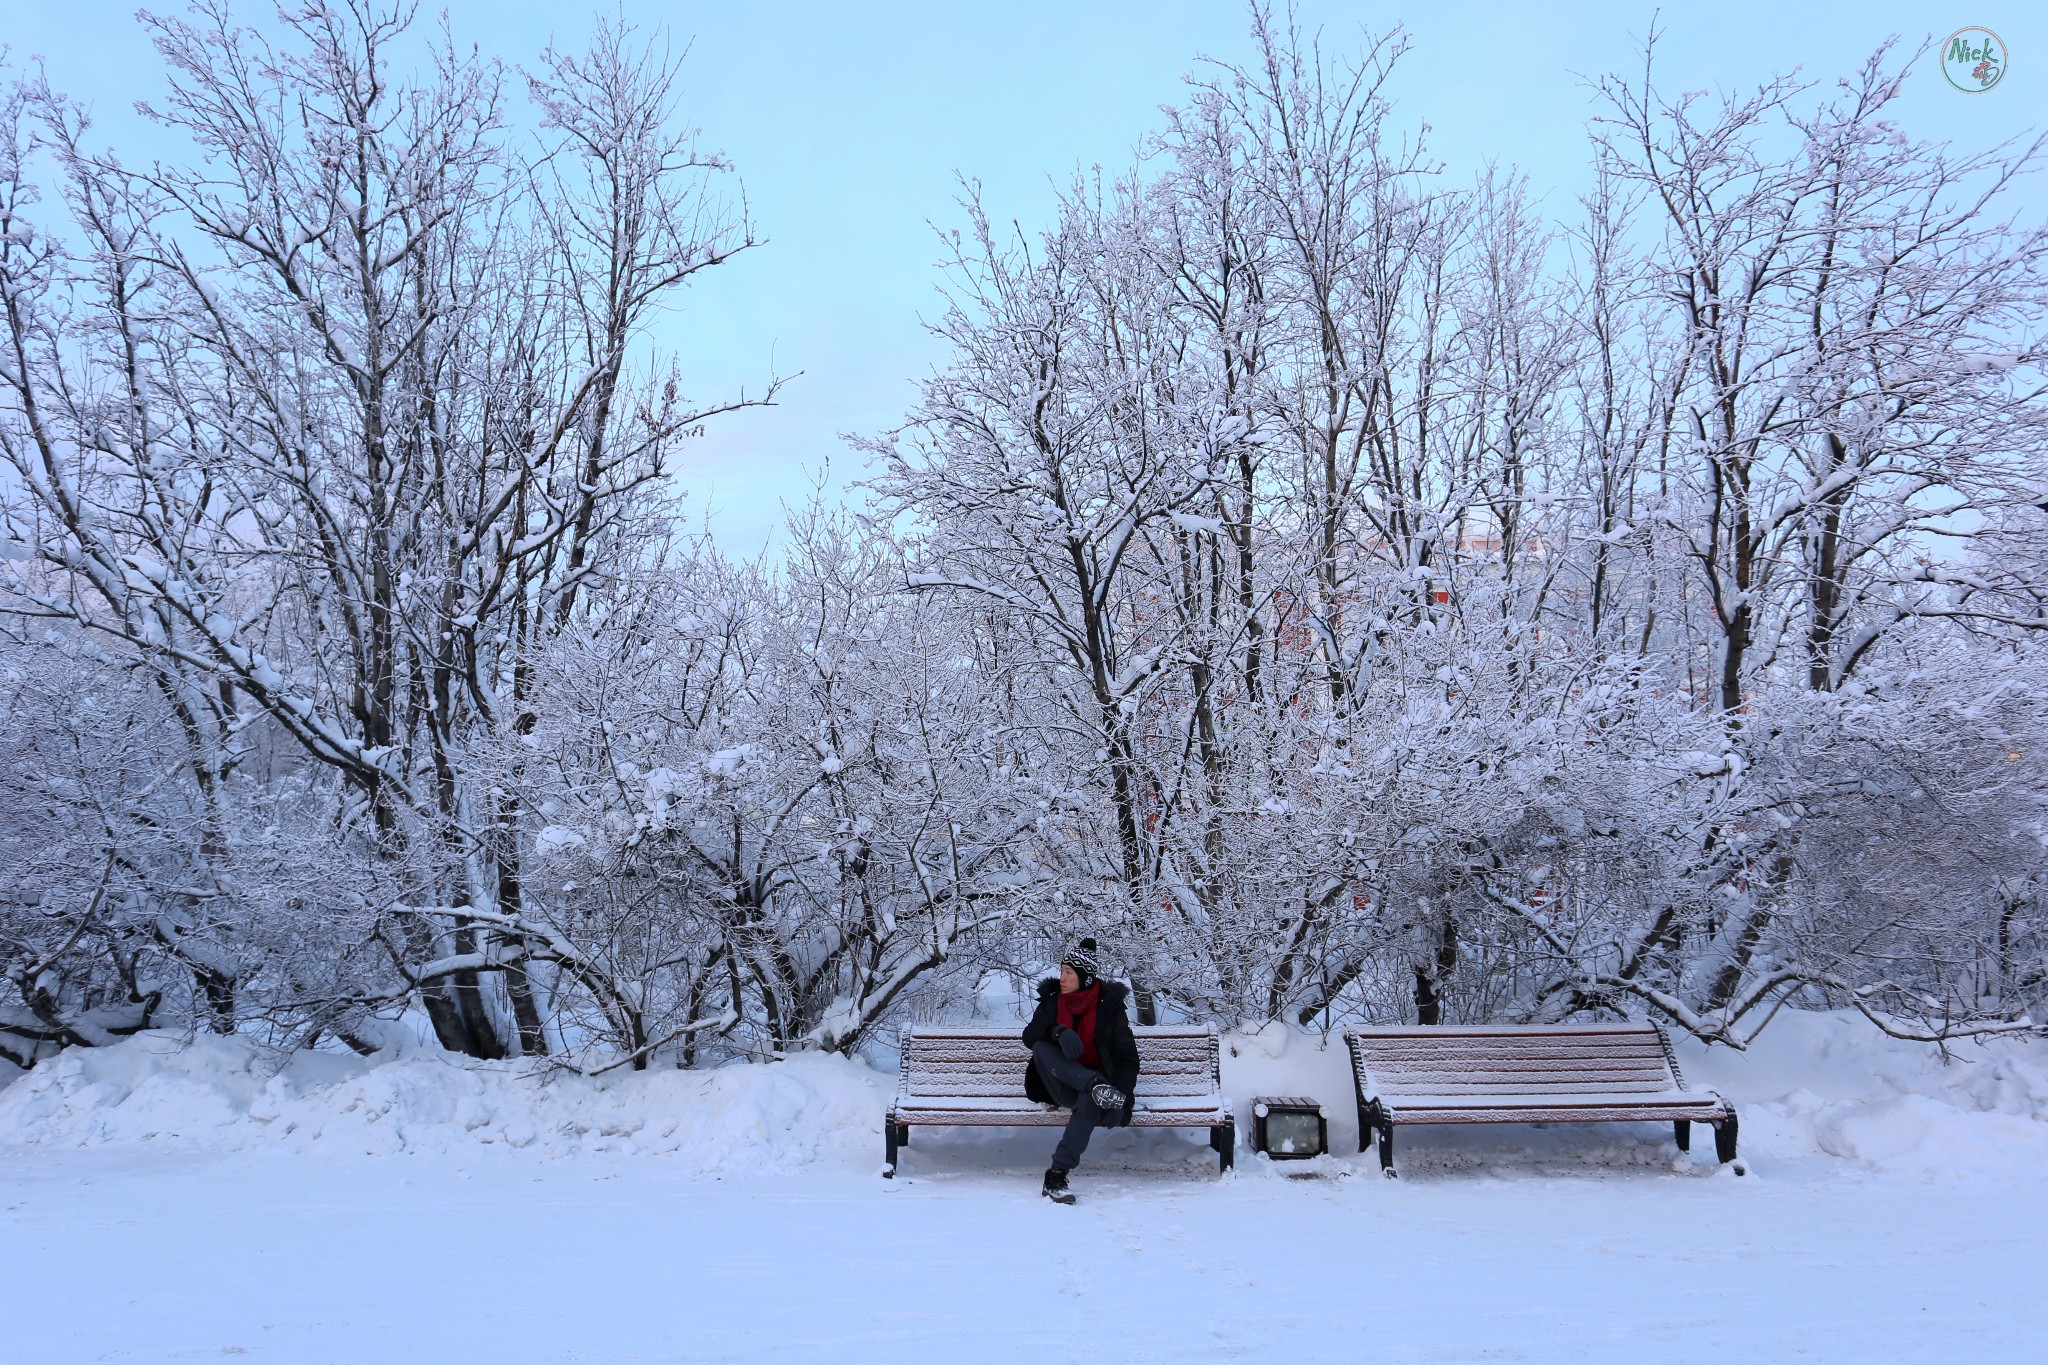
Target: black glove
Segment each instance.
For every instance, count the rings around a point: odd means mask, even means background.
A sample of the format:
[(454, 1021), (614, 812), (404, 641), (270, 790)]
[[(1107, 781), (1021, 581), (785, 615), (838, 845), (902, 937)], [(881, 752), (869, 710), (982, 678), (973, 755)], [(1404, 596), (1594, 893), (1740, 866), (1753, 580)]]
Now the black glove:
[(1072, 1028), (1056, 1027), (1056, 1039), (1064, 1056), (1070, 1060), (1076, 1060), (1080, 1057), (1083, 1047), (1081, 1038)]

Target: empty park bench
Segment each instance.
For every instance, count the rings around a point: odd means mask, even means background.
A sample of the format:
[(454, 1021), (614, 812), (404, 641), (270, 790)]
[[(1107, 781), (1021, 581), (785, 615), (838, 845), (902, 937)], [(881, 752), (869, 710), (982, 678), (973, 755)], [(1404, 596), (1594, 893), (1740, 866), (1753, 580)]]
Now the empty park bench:
[(1714, 1125), (1718, 1158), (1724, 1163), (1736, 1160), (1737, 1120), (1734, 1108), (1713, 1091), (1686, 1089), (1663, 1029), (1654, 1023), (1539, 1026), (1431, 1026), (1364, 1028), (1344, 1033), (1352, 1058), (1360, 1127), (1360, 1152), (1377, 1136), (1382, 1173), (1394, 1177), (1393, 1133), (1397, 1124), (1671, 1121), (1679, 1148), (1689, 1151), (1691, 1122), (1702, 1121)]
[[(1017, 1028), (910, 1025), (902, 1030), (899, 1090), (885, 1118), (886, 1176), (895, 1174), (899, 1148), (908, 1145), (912, 1128), (958, 1126), (1064, 1127), (1069, 1111), (1041, 1106), (1026, 1098), (1023, 1086), (1030, 1055)], [(1229, 1102), (1221, 1095), (1219, 1041), (1213, 1026), (1140, 1026), (1132, 1028), (1141, 1062), (1131, 1118), (1131, 1127), (1207, 1127), (1223, 1172), (1233, 1168), (1236, 1137), (1235, 1122)]]

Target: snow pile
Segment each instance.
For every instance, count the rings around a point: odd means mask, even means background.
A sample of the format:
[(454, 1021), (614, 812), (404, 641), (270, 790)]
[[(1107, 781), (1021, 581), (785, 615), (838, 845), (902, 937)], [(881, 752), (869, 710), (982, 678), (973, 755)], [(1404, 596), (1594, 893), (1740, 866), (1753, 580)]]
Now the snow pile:
[(221, 1150), (276, 1149), (343, 1154), (452, 1151), (497, 1147), (548, 1155), (603, 1152), (673, 1157), (702, 1174), (784, 1171), (822, 1163), (873, 1168), (889, 1081), (856, 1062), (821, 1055), (704, 1071), (615, 1072), (598, 1078), (536, 1073), (529, 1063), (477, 1063), (430, 1050), (378, 1054), (370, 1059), (300, 1052), (279, 1069), (262, 1052), (237, 1039), (141, 1034), (114, 1047), (70, 1049), (0, 1091), (0, 1144), (79, 1146), (136, 1143)]
[(1937, 1048), (1887, 1039), (1857, 1014), (1786, 1011), (1745, 1054), (1679, 1042), (1680, 1063), (1690, 1084), (1717, 1089), (1739, 1106), (1744, 1150), (1786, 1159), (1823, 1158), (1937, 1183), (2039, 1179), (2048, 1166), (2048, 1042), (2010, 1038), (1951, 1044), (1947, 1060)]
[[(892, 1077), (841, 1057), (818, 1055), (704, 1071), (617, 1072), (598, 1078), (536, 1072), (530, 1063), (478, 1063), (429, 1049), (396, 1049), (371, 1057), (299, 1053), (280, 1068), (269, 1055), (239, 1040), (152, 1033), (107, 1048), (71, 1049), (0, 1089), (0, 1145), (84, 1146), (141, 1144), (225, 1150), (273, 1149), (339, 1153), (460, 1152), (492, 1147), (543, 1154), (604, 1153), (673, 1157), (685, 1171), (707, 1174), (786, 1171), (821, 1165), (866, 1173), (875, 1170)], [(1933, 1183), (2039, 1180), (2048, 1167), (2048, 1042), (2018, 1039), (1956, 1045), (1948, 1062), (1934, 1048), (1886, 1039), (1859, 1016), (1787, 1011), (1743, 1054), (1680, 1040), (1676, 1048), (1689, 1086), (1715, 1089), (1739, 1106), (1744, 1156), (1764, 1172), (1882, 1172)], [(1404, 1170), (1485, 1168), (1512, 1175), (1558, 1166), (1643, 1166), (1714, 1172), (1711, 1140), (1701, 1130), (1692, 1159), (1675, 1159), (1668, 1127), (1645, 1124), (1429, 1127), (1405, 1130), (1396, 1144)], [(1287, 1166), (1288, 1171), (1352, 1169), (1358, 1136), (1348, 1054), (1341, 1040), (1276, 1025), (1224, 1037), (1223, 1086), (1246, 1128), (1256, 1096), (1310, 1096), (1329, 1117), (1333, 1158)], [(1103, 1142), (1166, 1161), (1180, 1146), (1123, 1134)], [(1206, 1149), (1189, 1149), (1187, 1161), (1209, 1161)]]

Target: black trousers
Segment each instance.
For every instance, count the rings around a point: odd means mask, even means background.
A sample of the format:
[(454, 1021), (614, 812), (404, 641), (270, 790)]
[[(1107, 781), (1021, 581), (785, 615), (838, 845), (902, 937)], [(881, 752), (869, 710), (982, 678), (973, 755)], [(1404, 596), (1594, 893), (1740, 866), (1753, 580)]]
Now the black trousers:
[(1092, 1097), (1091, 1088), (1108, 1080), (1103, 1073), (1066, 1057), (1057, 1044), (1042, 1040), (1031, 1047), (1033, 1062), (1048, 1092), (1060, 1106), (1073, 1111), (1051, 1161), (1052, 1169), (1066, 1172), (1077, 1166), (1103, 1116)]

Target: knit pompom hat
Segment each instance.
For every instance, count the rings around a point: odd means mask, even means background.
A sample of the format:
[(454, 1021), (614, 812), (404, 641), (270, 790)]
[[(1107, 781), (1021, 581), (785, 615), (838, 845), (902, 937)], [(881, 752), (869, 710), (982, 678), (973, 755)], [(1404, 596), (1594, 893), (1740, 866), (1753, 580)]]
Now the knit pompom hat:
[(1084, 987), (1099, 975), (1099, 960), (1097, 942), (1091, 937), (1084, 937), (1066, 950), (1061, 959), (1061, 965), (1074, 968)]

